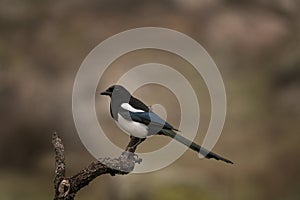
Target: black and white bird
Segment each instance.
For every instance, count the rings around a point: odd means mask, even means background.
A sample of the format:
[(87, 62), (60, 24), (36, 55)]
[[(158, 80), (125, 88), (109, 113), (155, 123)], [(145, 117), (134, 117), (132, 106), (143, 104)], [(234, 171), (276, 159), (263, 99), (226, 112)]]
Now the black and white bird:
[(131, 95), (123, 86), (118, 85), (114, 85), (99, 94), (103, 95), (107, 95), (111, 98), (110, 107), (110, 112), (112, 117), (117, 123), (121, 129), (131, 136), (131, 140), (126, 150), (131, 152), (135, 151), (136, 147), (148, 137), (154, 135), (163, 135), (168, 136), (187, 146), (191, 149), (201, 154), (206, 158), (210, 159), (211, 158), (233, 164), (233, 162), (214, 153), (209, 151), (206, 149), (191, 141), (177, 133), (179, 131), (157, 115), (148, 108), (143, 102), (136, 98)]

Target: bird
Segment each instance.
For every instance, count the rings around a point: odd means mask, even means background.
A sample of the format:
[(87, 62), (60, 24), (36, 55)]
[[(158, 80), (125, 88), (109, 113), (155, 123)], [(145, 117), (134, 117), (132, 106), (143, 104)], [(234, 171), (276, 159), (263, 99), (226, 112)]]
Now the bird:
[(112, 118), (116, 121), (118, 126), (125, 132), (130, 136), (131, 140), (126, 149), (126, 151), (133, 152), (136, 150), (137, 146), (141, 143), (147, 138), (154, 135), (162, 135), (170, 137), (176, 140), (180, 143), (188, 147), (192, 150), (202, 155), (207, 159), (211, 159), (211, 158), (233, 164), (231, 160), (227, 159), (212, 152), (191, 141), (178, 133), (180, 131), (172, 126), (171, 124), (164, 120), (156, 114), (145, 104), (140, 100), (131, 95), (127, 89), (120, 85), (113, 85), (101, 92), (100, 95), (105, 95), (110, 97), (110, 113)]

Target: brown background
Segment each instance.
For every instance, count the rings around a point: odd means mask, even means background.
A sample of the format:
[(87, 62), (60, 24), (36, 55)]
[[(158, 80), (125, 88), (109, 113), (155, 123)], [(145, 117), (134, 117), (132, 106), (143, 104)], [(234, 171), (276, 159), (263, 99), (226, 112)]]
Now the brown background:
[[(202, 44), (216, 62), (223, 77), (227, 93), (228, 107), (226, 123), (221, 138), (213, 150), (231, 158), (236, 164), (232, 166), (211, 160), (199, 160), (196, 154), (190, 151), (170, 166), (162, 170), (147, 174), (116, 177), (104, 176), (99, 178), (78, 194), (78, 199), (178, 199), (238, 200), (257, 199), (300, 199), (299, 148), (300, 90), (300, 45), (300, 6), (297, 0), (241, 0), (203, 0), (179, 0), (83, 1), (42, 1), (0, 0), (0, 125), (1, 129), (0, 150), (0, 199), (10, 200), (19, 199), (51, 199), (53, 194), (52, 187), (54, 163), (51, 141), (51, 132), (58, 131), (65, 141), (68, 170), (70, 176), (94, 159), (82, 145), (76, 132), (71, 111), (71, 98), (74, 79), (78, 69), (85, 56), (100, 42), (115, 34), (128, 29), (146, 26), (154, 26), (170, 28), (187, 34)], [(202, 124), (196, 141), (200, 143), (210, 118), (210, 103), (206, 88), (201, 78), (193, 78), (193, 72), (188, 64), (166, 53), (148, 50), (124, 56), (113, 63), (99, 84), (99, 89), (103, 89), (111, 84), (126, 71), (137, 64), (150, 61), (160, 62), (173, 66), (189, 76), (194, 87), (200, 91)], [(176, 100), (162, 87), (154, 85), (141, 88), (134, 94), (150, 104), (159, 103), (165, 105), (168, 112), (168, 118), (174, 125), (178, 124)], [(108, 136), (117, 144), (123, 148), (129, 139), (116, 128), (108, 113), (108, 99), (96, 97), (99, 121), (109, 131), (115, 131)], [(156, 149), (170, 141), (166, 138), (157, 137), (150, 139), (138, 149), (141, 153)]]

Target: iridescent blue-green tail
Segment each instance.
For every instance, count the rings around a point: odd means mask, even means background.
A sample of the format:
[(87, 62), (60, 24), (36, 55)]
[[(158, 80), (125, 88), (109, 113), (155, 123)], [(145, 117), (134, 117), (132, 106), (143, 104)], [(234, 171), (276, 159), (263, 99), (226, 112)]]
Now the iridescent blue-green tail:
[(202, 155), (206, 158), (208, 159), (213, 158), (217, 160), (219, 160), (223, 161), (227, 163), (233, 164), (233, 162), (214, 153), (208, 150), (193, 142), (186, 138), (171, 130), (165, 129), (163, 129), (159, 132), (165, 135), (175, 139), (176, 140), (181, 143), (185, 145), (191, 149)]

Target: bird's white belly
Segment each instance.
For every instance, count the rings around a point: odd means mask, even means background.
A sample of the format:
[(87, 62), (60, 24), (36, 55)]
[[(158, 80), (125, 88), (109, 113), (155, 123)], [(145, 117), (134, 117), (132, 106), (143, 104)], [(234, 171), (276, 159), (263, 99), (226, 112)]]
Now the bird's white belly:
[(148, 133), (148, 129), (147, 126), (141, 123), (132, 121), (129, 121), (125, 119), (119, 114), (118, 115), (118, 123), (117, 123), (120, 128), (125, 132), (130, 135), (139, 138), (146, 138)]

